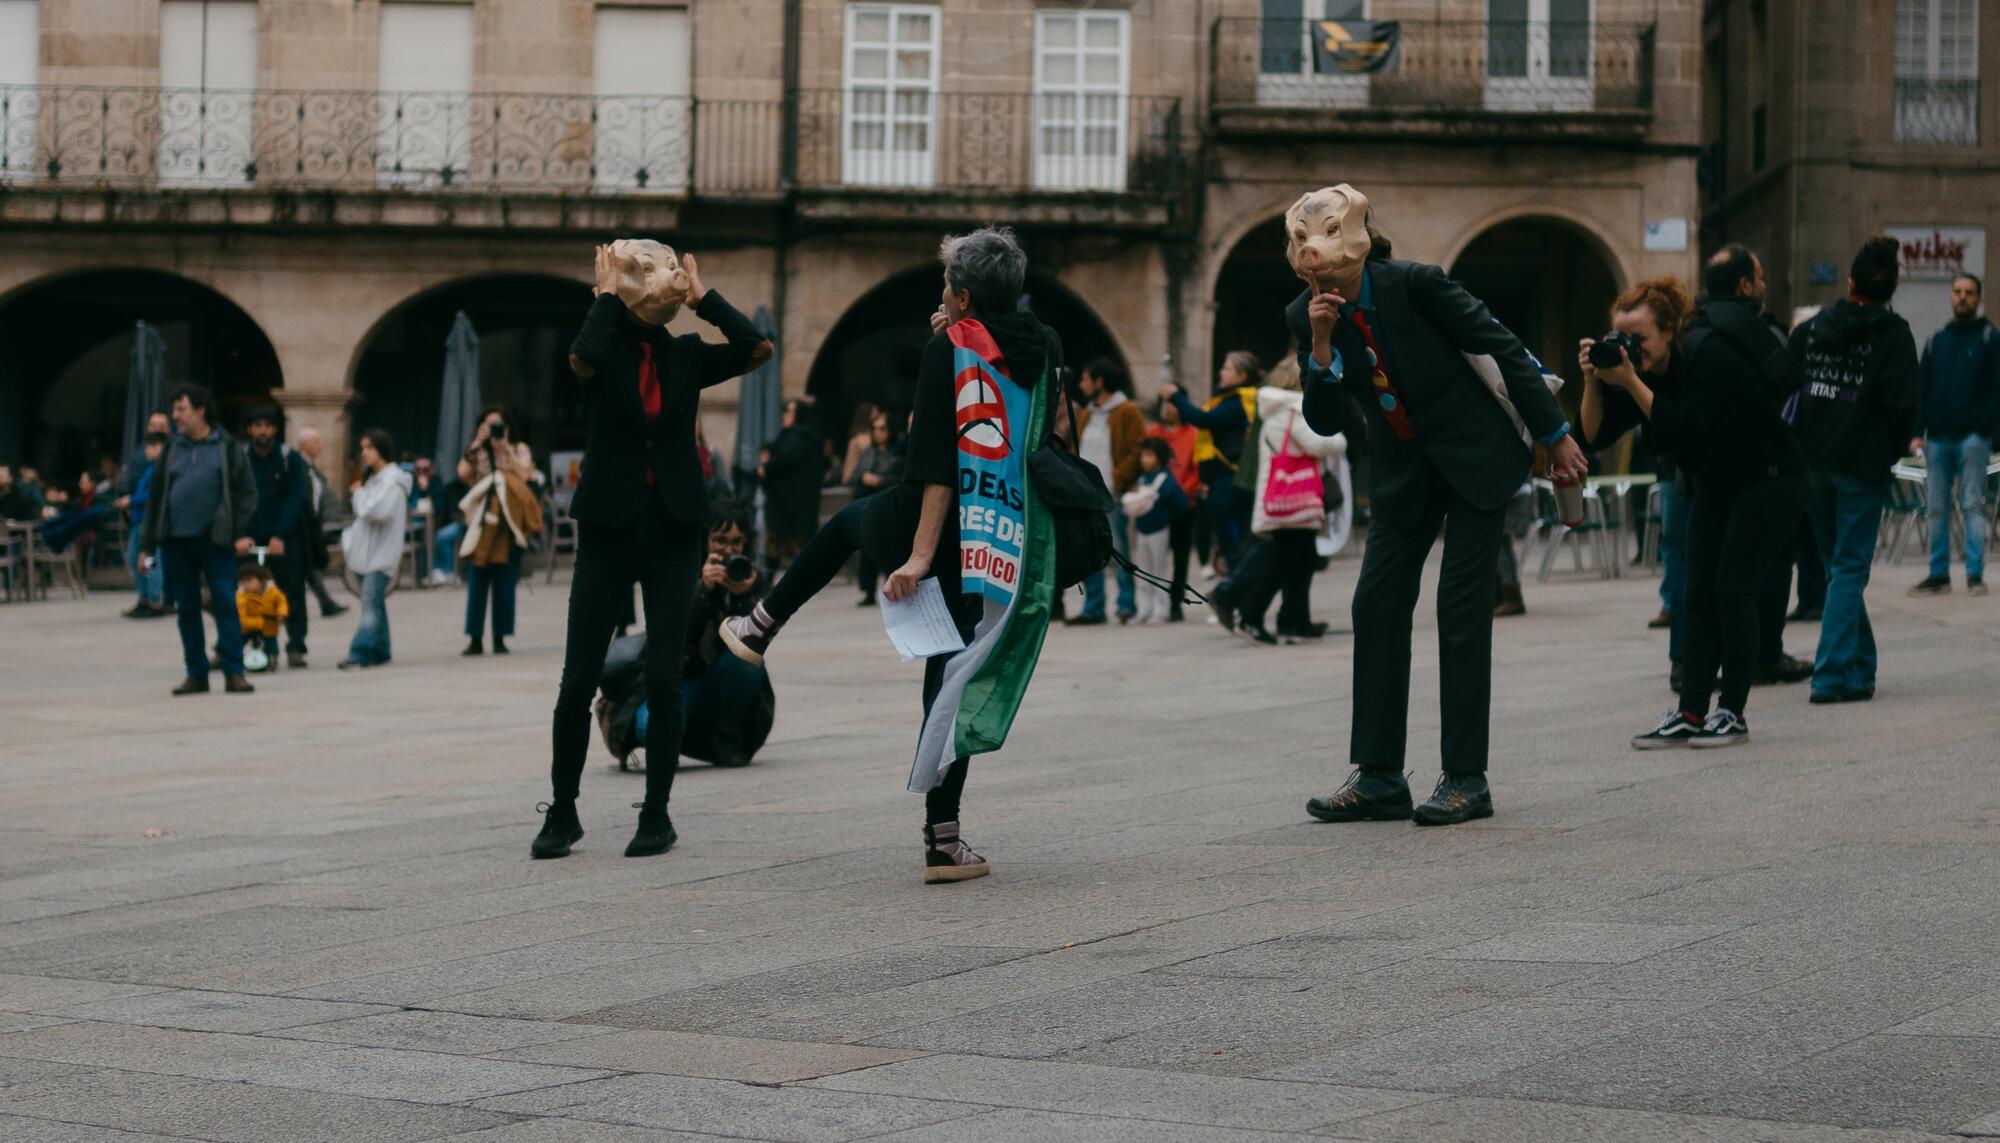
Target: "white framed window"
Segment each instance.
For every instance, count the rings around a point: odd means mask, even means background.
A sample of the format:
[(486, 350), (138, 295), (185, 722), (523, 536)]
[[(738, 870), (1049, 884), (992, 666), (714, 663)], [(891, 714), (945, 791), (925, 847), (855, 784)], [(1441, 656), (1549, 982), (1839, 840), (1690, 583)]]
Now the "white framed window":
[(259, 10), (254, 0), (164, 0), (160, 7), (160, 115), (155, 174), (162, 183), (205, 185), (246, 185), (250, 180), (254, 152)]
[(466, 181), (470, 173), (474, 22), (472, 5), (385, 0), (380, 7), (378, 74), (376, 173), (379, 184), (412, 185)]
[(687, 9), (600, 7), (595, 12), (594, 85), (596, 108), (593, 148), (593, 184), (599, 189), (683, 195), (688, 188), (692, 153), (689, 16)]
[(1034, 184), (1041, 189), (1121, 191), (1125, 188), (1129, 99), (1129, 17), (1127, 12), (1044, 10), (1037, 14), (1035, 72), (1036, 111)]
[(1895, 92), (1894, 139), (1902, 143), (1956, 145), (1975, 145), (1978, 141), (1978, 0), (1897, 0), (1895, 12)]
[(1315, 40), (1323, 34), (1320, 24), (1325, 21), (1360, 21), (1369, 19), (1369, 0), (1262, 0), (1263, 22), (1261, 31), (1257, 102), (1262, 105), (1304, 107), (1365, 108), (1370, 101), (1370, 74), (1328, 73), (1319, 71)]
[(1594, 17), (1592, 0), (1487, 0), (1485, 107), (1489, 110), (1516, 111), (1589, 111), (1594, 105)]
[(925, 187), (935, 184), (939, 55), (941, 13), (937, 5), (854, 3), (847, 7), (845, 78), (843, 97), (843, 182), (860, 185)]
[(0, 181), (16, 181), (37, 178), (37, 130), (42, 101), (37, 86), (39, 75), (39, 0), (0, 0)]

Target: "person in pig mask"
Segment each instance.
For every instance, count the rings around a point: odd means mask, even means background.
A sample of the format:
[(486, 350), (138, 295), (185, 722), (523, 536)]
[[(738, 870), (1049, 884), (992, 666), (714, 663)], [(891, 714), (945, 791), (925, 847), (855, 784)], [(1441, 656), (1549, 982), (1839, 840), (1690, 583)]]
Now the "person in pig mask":
[[(552, 726), (552, 798), (530, 852), (534, 858), (564, 857), (584, 834), (575, 805), (590, 732), (591, 710), (611, 638), (636, 581), (642, 590), (649, 639), (646, 791), (627, 857), (664, 853), (677, 838), (666, 808), (683, 734), (680, 675), (682, 645), (707, 547), (707, 498), (694, 440), (701, 390), (743, 374), (769, 358), (772, 345), (719, 293), (704, 287), (694, 255), (682, 257), (658, 241), (628, 239), (595, 248), (594, 301), (570, 349), (569, 366), (591, 398), (585, 456), (569, 512), (578, 525), (578, 548), (570, 596), (565, 659)], [(724, 334), (724, 344), (706, 343), (699, 334), (672, 335), (666, 327), (685, 305)]]
[[(1368, 447), (1373, 520), (1352, 604), (1355, 673), (1349, 780), (1334, 793), (1308, 801), (1308, 813), (1325, 822), (1414, 819), (1418, 825), (1454, 824), (1493, 814), (1487, 779), (1494, 574), (1508, 501), (1529, 475), (1532, 451), (1467, 357), (1489, 357), (1498, 368), (1508, 398), (1557, 473), (1582, 477), (1587, 463), (1533, 356), (1484, 306), (1437, 266), (1391, 259), (1389, 243), (1372, 228), (1368, 198), (1346, 184), (1305, 193), (1286, 213), (1288, 260), (1306, 287), (1285, 311), (1299, 354), (1307, 425), (1323, 435), (1350, 428), (1357, 403)], [(1443, 775), (1428, 801), (1415, 806), (1404, 773), (1413, 614), (1423, 566), (1442, 530), (1444, 549), (1438, 589)]]

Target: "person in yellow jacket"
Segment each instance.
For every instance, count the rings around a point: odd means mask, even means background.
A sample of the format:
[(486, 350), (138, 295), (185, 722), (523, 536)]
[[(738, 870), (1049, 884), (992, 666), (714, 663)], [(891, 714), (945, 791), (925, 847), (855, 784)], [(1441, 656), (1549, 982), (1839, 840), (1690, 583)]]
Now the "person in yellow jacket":
[(289, 612), (288, 598), (275, 583), (272, 571), (261, 563), (246, 563), (239, 566), (236, 606), (245, 642), (253, 642), (268, 654)]

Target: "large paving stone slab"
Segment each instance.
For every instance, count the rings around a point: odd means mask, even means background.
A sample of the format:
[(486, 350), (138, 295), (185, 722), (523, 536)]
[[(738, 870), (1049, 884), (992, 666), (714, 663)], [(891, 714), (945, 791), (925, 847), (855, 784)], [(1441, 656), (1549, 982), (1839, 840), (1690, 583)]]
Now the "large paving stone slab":
[(1454, 948), (1438, 955), (1448, 958), (1482, 960), (1598, 963), (1627, 963), (1725, 933), (1725, 927), (1689, 925), (1658, 925), (1588, 922), (1551, 922), (1515, 933)]
[(96, 1070), (19, 1085), (6, 1091), (6, 1114), (228, 1143), (407, 1143), (504, 1124), (513, 1117), (468, 1108), (432, 1106), (230, 1082), (119, 1071)]
[(328, 1022), (390, 1011), (382, 1006), (207, 991), (173, 990), (69, 1005), (54, 1010), (55, 1014), (88, 1020), (200, 1031), (254, 1033)]
[(1300, 1131), (1419, 1102), (1426, 1096), (1388, 1091), (1045, 1062), (956, 1055), (933, 1057), (869, 1068), (814, 1081), (810, 1086), (839, 1090), (917, 1096), (948, 1094), (954, 1099), (1005, 1107), (1275, 1131)]
[(654, 1075), (628, 1075), (480, 1101), (476, 1106), (486, 1109), (673, 1130), (705, 1132), (790, 1143), (834, 1143), (916, 1128), (928, 1128), (988, 1110), (981, 1105), (818, 1090), (800, 1087), (756, 1087), (720, 1080)]
[(1111, 1118), (1018, 1109), (1006, 1109), (930, 1128), (899, 1132), (878, 1137), (873, 1143), (1015, 1143), (1029, 1139), (1059, 1139), (1069, 1143), (1283, 1143), (1287, 1140), (1302, 1141), (1320, 1137), (1295, 1133), (1279, 1133), (1159, 1122), (1154, 1120)]
[(8, 974), (0, 974), (0, 1010), (16, 1012), (43, 1012), (71, 1005), (159, 991), (158, 987), (94, 980)]
[(1890, 1035), (1868, 1037), (1763, 1074), (1753, 1074), (1716, 1095), (1715, 1105), (1741, 1116), (1782, 1120), (1810, 1120), (1854, 1126), (1918, 1126), (1942, 1133), (2000, 1105), (2000, 1038)]
[(587, 1025), (481, 1017), (451, 1012), (405, 1010), (285, 1029), (270, 1034), (278, 1037), (364, 1047), (395, 1048), (463, 1055), (489, 1055), (513, 1049), (603, 1035), (615, 1029)]
[(0, 1113), (0, 1140), (40, 1143), (172, 1143), (177, 1137), (147, 1133), (136, 1133), (98, 1126), (24, 1117)]
[(1698, 1140), (1702, 1143), (1944, 1143), (1945, 1137), (1919, 1131), (1850, 1129), (1819, 1123), (1791, 1124), (1760, 1120), (1688, 1115), (1531, 1101), (1452, 1097), (1325, 1128), (1321, 1135), (1380, 1143), (1685, 1143)]
[(1940, 1007), (1887, 1029), (1889, 1033), (1916, 1035), (1949, 1036), (2000, 1037), (2000, 990), (1977, 995), (1960, 1002)]
[(730, 1137), (709, 1134), (624, 1126), (559, 1118), (526, 1120), (470, 1133), (441, 1138), (434, 1143), (717, 1143)]
[(847, 1045), (830, 1045), (651, 1030), (609, 1031), (593, 1028), (590, 1037), (511, 1050), (498, 1054), (501, 1059), (728, 1080), (754, 1084), (782, 1084), (910, 1059), (921, 1053)]

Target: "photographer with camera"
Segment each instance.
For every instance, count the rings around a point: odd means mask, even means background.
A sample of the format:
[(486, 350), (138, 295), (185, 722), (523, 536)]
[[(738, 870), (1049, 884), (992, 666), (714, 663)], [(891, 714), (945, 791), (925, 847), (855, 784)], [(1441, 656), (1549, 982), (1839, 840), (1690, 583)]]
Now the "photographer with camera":
[[(1655, 447), (1673, 453), (1695, 489), (1688, 525), (1684, 671), (1678, 707), (1632, 741), (1637, 749), (1731, 746), (1749, 738), (1744, 711), (1756, 664), (1759, 640), (1758, 593), (1763, 577), (1795, 534), (1805, 503), (1805, 458), (1779, 408), (1798, 383), (1788, 355), (1760, 318), (1764, 282), (1761, 265), (1747, 249), (1732, 245), (1714, 256), (1705, 271), (1706, 300), (1691, 323), (1689, 297), (1673, 278), (1643, 281), (1613, 302), (1613, 334), (1583, 342), (1579, 358), (1585, 381), (1581, 417), (1586, 436), (1596, 446), (1643, 422)], [(1715, 710), (1709, 711), (1719, 669), (1722, 686)]]
[(532, 454), (525, 443), (517, 439), (505, 410), (497, 405), (483, 412), (475, 437), (458, 464), (458, 476), (469, 488), (459, 505), (464, 521), (459, 555), (465, 558), (467, 589), (465, 632), (469, 641), (463, 656), (483, 655), (488, 599), (492, 601), (492, 650), (497, 656), (509, 653), (505, 641), (514, 634), (517, 588), (525, 547), (542, 530), (543, 522)]

